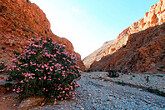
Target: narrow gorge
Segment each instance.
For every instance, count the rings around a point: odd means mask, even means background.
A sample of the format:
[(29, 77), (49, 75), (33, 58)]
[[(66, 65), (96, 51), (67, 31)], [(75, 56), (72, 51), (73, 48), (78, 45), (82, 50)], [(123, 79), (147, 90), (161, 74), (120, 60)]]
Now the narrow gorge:
[(134, 23), (129, 27), (120, 33), (116, 39), (112, 41), (106, 42), (105, 42), (103, 46), (85, 58), (83, 61), (87, 69), (89, 69), (93, 71), (105, 71), (109, 69), (128, 69), (133, 72), (150, 72), (154, 73), (158, 72), (163, 73), (165, 72), (163, 68), (163, 66), (165, 66), (164, 60), (165, 60), (164, 54), (165, 50), (165, 46), (164, 48), (165, 43), (164, 38), (165, 40), (164, 31), (165, 13), (165, 2), (164, 0), (160, 0), (159, 2), (154, 5), (150, 8), (149, 12), (146, 12), (144, 18), (142, 18), (138, 21)]

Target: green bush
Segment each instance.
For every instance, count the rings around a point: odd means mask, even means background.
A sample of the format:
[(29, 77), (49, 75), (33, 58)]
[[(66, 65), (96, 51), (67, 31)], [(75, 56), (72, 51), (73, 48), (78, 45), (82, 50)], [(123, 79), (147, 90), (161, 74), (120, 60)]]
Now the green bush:
[(18, 51), (13, 51), (13, 54), (18, 55), (22, 54)]
[(108, 72), (108, 77), (119, 77), (119, 74), (117, 70), (110, 70), (106, 71)]
[(7, 48), (3, 46), (2, 45), (1, 49), (4, 50)]
[(65, 51), (65, 46), (54, 42), (53, 43), (51, 38), (47, 38), (46, 40), (32, 38), (33, 43), (32, 43), (27, 47), (25, 49), (25, 53), (16, 56), (16, 57), (17, 58), (12, 61), (16, 64), (14, 65), (16, 66), (8, 67), (8, 71), (7, 71), (10, 76), (8, 79), (10, 81), (14, 79), (16, 83), (13, 87), (13, 91), (17, 93), (20, 97), (22, 99), (33, 96), (37, 96), (42, 97), (60, 99), (58, 100), (70, 99), (70, 98), (74, 99), (75, 93), (70, 92), (72, 91), (77, 87), (79, 86), (75, 80), (76, 78), (80, 77), (80, 75), (81, 71), (80, 71), (78, 66), (76, 66), (76, 58), (73, 54), (69, 54), (69, 53)]

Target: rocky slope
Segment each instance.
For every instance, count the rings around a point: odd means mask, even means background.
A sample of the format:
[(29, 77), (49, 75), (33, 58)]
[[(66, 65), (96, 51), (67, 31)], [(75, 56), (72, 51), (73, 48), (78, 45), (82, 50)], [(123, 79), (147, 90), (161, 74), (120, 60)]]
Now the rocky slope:
[(114, 42), (112, 39), (111, 41), (105, 42), (102, 47), (101, 47), (97, 50), (92, 53), (83, 59), (84, 64), (86, 67), (86, 69), (89, 69), (91, 64), (95, 61), (99, 61), (101, 58), (107, 54), (105, 50), (109, 50), (108, 49), (112, 44)]
[(160, 25), (153, 27), (147, 29), (130, 35), (126, 45), (113, 54), (112, 55), (108, 55), (104, 57), (99, 61), (92, 64), (90, 69), (93, 70), (103, 70), (105, 71), (109, 69), (116, 69), (120, 70), (123, 69), (127, 69), (133, 72), (137, 72), (137, 73), (141, 72), (154, 73), (164, 73), (165, 75), (165, 23), (161, 24), (163, 25)]
[[(118, 36), (114, 41), (113, 43), (109, 45), (110, 46), (105, 49), (106, 48), (102, 48), (101, 53), (99, 55), (101, 56), (94, 55), (96, 52), (93, 53), (84, 59), (84, 63), (87, 68), (93, 63), (91, 62), (97, 61), (103, 57), (107, 55), (110, 55), (117, 51), (122, 47), (125, 45), (126, 45), (128, 39), (131, 34), (136, 33), (138, 32), (154, 26), (162, 24), (164, 21), (165, 23), (165, 0), (160, 0), (159, 2), (154, 5), (150, 8), (149, 12), (146, 12), (144, 18), (142, 18), (136, 22), (134, 23), (129, 27), (121, 32)], [(95, 57), (100, 57), (98, 58)], [(92, 56), (94, 57), (91, 57)]]
[(59, 43), (66, 45), (66, 50), (70, 53), (72, 53), (76, 55), (78, 64), (83, 70), (85, 66), (81, 60), (81, 56), (77, 53), (74, 50), (74, 48), (71, 42), (65, 38), (61, 38), (56, 35), (53, 34), (50, 28), (50, 24), (44, 13), (36, 4), (32, 3), (28, 0), (0, 0), (0, 47), (0, 61), (2, 60), (6, 60), (9, 64), (10, 62), (9, 61), (13, 58), (14, 54), (13, 53), (23, 52), (24, 46), (28, 45), (30, 41), (29, 39), (32, 37), (36, 37), (41, 36), (43, 37), (41, 38), (52, 37), (53, 40)]

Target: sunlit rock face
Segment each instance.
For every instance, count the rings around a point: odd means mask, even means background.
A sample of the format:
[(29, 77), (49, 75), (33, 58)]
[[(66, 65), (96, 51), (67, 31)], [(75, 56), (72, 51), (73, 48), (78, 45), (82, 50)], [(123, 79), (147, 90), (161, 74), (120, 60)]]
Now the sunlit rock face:
[(50, 24), (44, 12), (35, 4), (30, 2), (30, 0), (1, 0), (0, 3), (0, 37), (1, 47), (5, 47), (5, 49), (0, 48), (0, 61), (3, 60), (7, 60), (8, 63), (10, 63), (10, 60), (14, 57), (13, 52), (14, 51), (22, 52), (24, 50), (24, 46), (28, 45), (30, 43), (29, 39), (32, 37), (38, 37), (40, 36), (45, 39), (47, 37), (52, 37), (53, 41), (66, 45), (66, 50), (70, 53), (72, 53), (76, 55), (77, 57), (77, 62), (79, 66), (83, 69), (86, 68), (81, 60), (81, 56), (77, 53), (74, 50), (74, 48), (71, 42), (65, 38), (61, 38), (54, 34), (52, 32), (50, 28)]
[[(103, 70), (105, 71), (109, 69), (118, 69), (125, 68), (135, 72), (147, 72), (145, 71), (156, 73), (156, 72), (163, 73), (164, 71), (163, 66), (165, 66), (164, 62), (163, 64), (164, 58), (164, 54), (165, 46), (164, 48), (165, 43), (164, 38), (165, 38), (164, 34), (164, 30), (165, 14), (165, 0), (160, 0), (159, 2), (154, 5), (150, 8), (149, 12), (146, 12), (144, 18), (142, 18), (136, 22), (126, 29), (121, 33), (119, 35), (115, 40), (109, 47), (106, 51), (106, 54), (102, 55), (101, 60), (97, 61), (96, 59), (94, 62), (90, 67), (91, 70)], [(88, 61), (88, 58), (84, 60)], [(86, 62), (83, 63), (86, 65)]]
[(83, 59), (84, 64), (86, 67), (86, 69), (89, 69), (91, 64), (95, 61), (99, 61), (103, 56), (107, 55), (107, 50), (109, 50), (108, 47), (109, 49), (114, 41), (113, 40), (111, 41), (105, 42), (102, 47), (101, 47), (97, 50), (92, 53)]

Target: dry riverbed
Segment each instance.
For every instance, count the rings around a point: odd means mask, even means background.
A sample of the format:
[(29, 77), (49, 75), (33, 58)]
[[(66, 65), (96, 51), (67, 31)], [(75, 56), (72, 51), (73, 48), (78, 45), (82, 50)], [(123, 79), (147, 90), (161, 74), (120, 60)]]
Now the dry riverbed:
[[(82, 76), (81, 80), (78, 81), (81, 85), (82, 86), (76, 89), (77, 94), (75, 100), (65, 101), (61, 101), (57, 102), (57, 105), (41, 107), (42, 108), (35, 108), (31, 110), (106, 110), (115, 109), (124, 110), (128, 109), (149, 110), (164, 110), (165, 108), (165, 98), (162, 96), (157, 95), (143, 90), (144, 89), (133, 87), (127, 86), (127, 84), (124, 86), (121, 85), (113, 82), (117, 81), (127, 80), (125, 81), (132, 84), (137, 84), (142, 85), (148, 87), (148, 85), (151, 86), (158, 88), (160, 88), (164, 86), (164, 79), (165, 77), (153, 75), (153, 77), (149, 76), (150, 77), (149, 81), (155, 80), (153, 81), (155, 82), (151, 83), (147, 82), (148, 84), (147, 85), (144, 78), (143, 80), (143, 75), (138, 74), (134, 74), (127, 76), (123, 75), (118, 78), (109, 78), (105, 75), (108, 73), (102, 72), (94, 72), (90, 73), (83, 73)], [(134, 80), (137, 78), (141, 80), (138, 81)], [(161, 89), (159, 90), (163, 90), (165, 89)], [(131, 76), (134, 75), (136, 76)]]
[[(124, 74), (119, 74), (121, 75), (117, 78), (111, 78), (107, 77), (107, 73), (105, 72), (93, 72), (89, 73), (86, 72), (82, 73), (81, 80), (77, 80), (81, 87), (77, 88), (75, 92), (77, 92), (75, 99), (73, 100), (57, 101), (57, 105), (51, 105), (40, 107), (34, 108), (31, 110), (126, 110), (130, 109), (147, 110), (165, 110), (165, 97), (148, 92), (146, 88), (152, 88), (156, 90), (161, 91), (164, 93), (165, 89), (164, 87), (165, 81), (165, 74), (134, 74), (132, 73), (128, 75)], [(19, 102), (17, 98), (16, 100), (16, 95), (12, 93), (7, 93), (9, 94), (0, 94), (0, 110), (17, 110), (19, 107)], [(5, 76), (1, 75), (0, 84), (2, 85), (5, 83), (3, 79), (4, 77)], [(3, 91), (2, 87), (0, 91)]]

